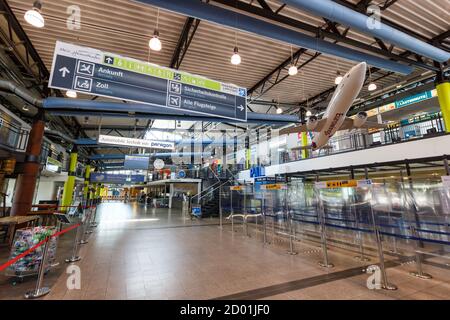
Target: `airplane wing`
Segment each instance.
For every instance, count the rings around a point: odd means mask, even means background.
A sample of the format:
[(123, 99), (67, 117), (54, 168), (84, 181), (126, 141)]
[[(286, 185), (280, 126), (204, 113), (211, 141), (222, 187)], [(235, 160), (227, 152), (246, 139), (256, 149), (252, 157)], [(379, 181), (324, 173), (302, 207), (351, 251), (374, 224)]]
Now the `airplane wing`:
[(316, 128), (315, 126), (314, 130), (308, 130), (306, 124), (298, 125), (300, 126), (291, 127), (280, 130), (280, 135), (303, 132), (320, 132), (327, 120), (327, 118), (323, 118), (317, 121), (317, 123)]
[[(376, 122), (370, 121), (366, 121), (360, 128), (381, 128), (379, 129), (386, 128), (387, 126), (387, 124), (381, 124)], [(339, 129), (340, 130), (345, 130), (356, 129), (353, 124), (353, 119), (348, 117), (346, 117), (343, 123)]]

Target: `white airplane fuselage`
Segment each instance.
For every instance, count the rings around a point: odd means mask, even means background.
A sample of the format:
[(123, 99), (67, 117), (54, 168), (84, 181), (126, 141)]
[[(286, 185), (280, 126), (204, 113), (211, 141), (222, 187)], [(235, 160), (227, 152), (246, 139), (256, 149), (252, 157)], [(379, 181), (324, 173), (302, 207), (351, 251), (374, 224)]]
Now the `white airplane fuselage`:
[(323, 116), (323, 118), (327, 118), (327, 120), (321, 131), (314, 135), (311, 146), (313, 151), (322, 147), (323, 147), (341, 126), (351, 105), (359, 94), (363, 86), (367, 67), (365, 62), (361, 62), (348, 71), (344, 76), (342, 80), (337, 87)]

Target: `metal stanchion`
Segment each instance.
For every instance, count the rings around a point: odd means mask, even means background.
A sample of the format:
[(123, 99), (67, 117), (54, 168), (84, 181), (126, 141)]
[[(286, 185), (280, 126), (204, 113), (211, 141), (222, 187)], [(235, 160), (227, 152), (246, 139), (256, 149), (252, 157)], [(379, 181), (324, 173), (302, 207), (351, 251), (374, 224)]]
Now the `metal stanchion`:
[(244, 201), (243, 218), (243, 226), (242, 224), (244, 234), (248, 236), (249, 236), (248, 232), (247, 217), (247, 203), (246, 205), (247, 199), (247, 185), (245, 185), (244, 188)]
[(82, 257), (78, 256), (79, 241), (79, 237), (81, 226), (77, 227), (76, 235), (75, 236), (72, 254), (73, 255), (69, 258), (65, 259), (65, 262), (68, 263), (72, 263), (81, 260), (81, 258)]
[(321, 241), (323, 256), (323, 261), (318, 262), (319, 265), (326, 268), (331, 268), (335, 266), (331, 263), (329, 261), (327, 249), (326, 224), (325, 226), (324, 210), (322, 202), (320, 196), (319, 192), (316, 190), (316, 195), (318, 199), (318, 214), (320, 223), (321, 235)]
[(234, 216), (233, 199), (233, 191), (230, 186), (230, 195), (231, 211), (231, 217), (230, 215), (231, 219), (232, 231), (234, 234)]
[(42, 254), (41, 262), (39, 267), (38, 276), (36, 287), (34, 290), (26, 292), (24, 296), (25, 299), (32, 299), (41, 297), (49, 293), (51, 288), (47, 287), (42, 287), (46, 264), (50, 240), (50, 238), (47, 238), (44, 247), (43, 256)]
[(266, 225), (266, 218), (265, 201), (265, 193), (262, 189), (262, 202), (261, 200), (262, 205), (262, 209), (263, 225), (263, 243), (266, 244), (267, 242)]
[(222, 186), (220, 186), (219, 189), (219, 210), (220, 220), (220, 224), (219, 228), (221, 229), (223, 228), (222, 221)]
[(90, 224), (91, 227), (97, 227), (98, 225), (96, 221), (96, 206), (95, 206), (93, 215), (92, 216), (92, 220)]
[(80, 244), (87, 244), (88, 242), (87, 237), (84, 235), (89, 234), (86, 232), (87, 230), (89, 219), (89, 210), (88, 212), (85, 208), (84, 218), (85, 218), (83, 222), (82, 220), (82, 228), (81, 239), (79, 243)]
[[(422, 263), (422, 254), (418, 252), (419, 248), (417, 244), (417, 240), (413, 240), (414, 242), (416, 261), (417, 271), (413, 271), (409, 274), (422, 279), (431, 279), (432, 277), (431, 275), (423, 272)], [(411, 226), (411, 233), (414, 238), (418, 237), (417, 229), (413, 226)]]
[(382, 288), (386, 290), (397, 290), (397, 286), (394, 285), (389, 283), (388, 280), (384, 262), (384, 255), (383, 251), (381, 235), (378, 227), (376, 222), (374, 212), (371, 204), (370, 203), (370, 207), (372, 222), (377, 244), (377, 248), (379, 257), (379, 263), (382, 279)]

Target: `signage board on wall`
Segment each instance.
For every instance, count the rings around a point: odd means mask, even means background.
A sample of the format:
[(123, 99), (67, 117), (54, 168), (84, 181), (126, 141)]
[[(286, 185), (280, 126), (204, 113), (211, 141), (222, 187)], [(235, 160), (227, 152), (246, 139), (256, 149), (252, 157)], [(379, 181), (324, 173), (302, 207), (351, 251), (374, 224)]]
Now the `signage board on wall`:
[(106, 135), (99, 135), (98, 140), (98, 144), (103, 144), (125, 146), (144, 148), (160, 149), (169, 150), (175, 150), (175, 143), (168, 141), (157, 141), (153, 140), (141, 139), (122, 137)]
[(211, 116), (232, 119), (245, 122), (247, 118), (247, 90), (237, 86), (208, 79), (207, 78), (133, 59), (95, 49), (57, 41), (55, 47), (51, 72), (49, 83), (49, 87), (58, 89), (71, 90), (86, 94), (136, 102), (171, 109), (181, 110)]
[(149, 156), (141, 156), (129, 155), (125, 155), (124, 165), (124, 169), (127, 170), (147, 170), (149, 165)]

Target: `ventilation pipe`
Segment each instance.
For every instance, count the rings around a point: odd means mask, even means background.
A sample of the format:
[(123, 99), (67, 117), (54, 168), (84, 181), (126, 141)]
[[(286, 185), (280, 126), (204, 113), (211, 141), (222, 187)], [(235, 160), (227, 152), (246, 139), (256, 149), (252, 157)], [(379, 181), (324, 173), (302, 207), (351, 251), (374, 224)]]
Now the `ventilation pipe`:
[[(131, 112), (144, 113), (137, 115), (131, 115), (131, 117), (156, 119), (163, 120), (207, 121), (214, 122), (242, 123), (242, 121), (213, 117), (203, 116), (196, 113), (180, 110), (174, 110), (145, 104), (131, 103), (106, 102), (78, 99), (70, 99), (49, 97), (43, 100), (43, 107), (48, 110), (50, 114), (57, 115), (66, 115), (79, 116), (86, 115), (99, 116), (124, 117), (130, 117), (127, 115)], [(299, 122), (298, 116), (292, 115), (278, 115), (247, 112), (247, 123), (281, 124)], [(112, 112), (123, 112), (121, 114)]]
[(36, 96), (26, 89), (21, 87), (14, 82), (8, 80), (0, 79), (0, 89), (3, 90), (13, 93), (27, 102), (32, 105), (38, 108), (42, 107), (43, 103), (42, 99)]
[(407, 49), (415, 53), (425, 56), (442, 63), (450, 59), (450, 53), (427, 43), (409, 35), (392, 27), (356, 11), (330, 0), (282, 0), (286, 4), (304, 10), (316, 15), (358, 30), (396, 45), (402, 48)]
[(44, 134), (48, 136), (52, 136), (57, 137), (65, 141), (74, 145), (76, 145), (78, 141), (60, 132), (53, 130), (45, 128)]
[[(237, 29), (284, 42), (300, 47), (306, 48), (333, 56), (337, 56), (348, 60), (360, 62), (364, 61), (373, 66), (402, 74), (408, 74), (412, 72), (413, 68), (399, 63), (368, 54), (342, 46), (283, 27), (255, 18), (202, 2), (198, 0), (137, 0), (140, 2), (159, 7), (171, 11)], [(307, 0), (314, 3), (315, 1)]]

